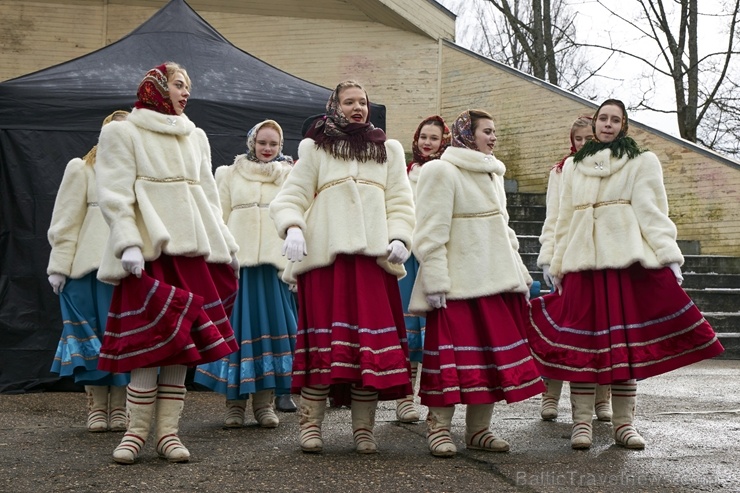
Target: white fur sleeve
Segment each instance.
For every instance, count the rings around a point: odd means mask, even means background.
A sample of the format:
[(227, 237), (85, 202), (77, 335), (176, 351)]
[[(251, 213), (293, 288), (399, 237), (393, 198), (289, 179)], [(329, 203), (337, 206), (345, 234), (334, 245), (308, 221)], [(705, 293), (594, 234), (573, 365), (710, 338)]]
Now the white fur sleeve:
[(102, 213), (110, 228), (110, 234), (109, 241), (113, 248), (114, 255), (119, 259), (124, 249), (133, 246), (143, 247), (143, 242), (136, 223), (134, 206), (136, 199), (134, 188), (137, 174), (136, 155), (132, 138), (126, 130), (129, 122), (112, 122), (102, 128), (99, 139), (96, 163), (96, 177), (98, 201)]
[(555, 239), (555, 230), (558, 214), (560, 198), (560, 186), (562, 175), (562, 169), (559, 173), (555, 168), (550, 172), (548, 182), (546, 200), (546, 217), (539, 240), (541, 246), (537, 264), (540, 267), (551, 264), (554, 251)]
[(567, 247), (567, 239), (574, 212), (572, 196), (572, 190), (573, 160), (567, 160), (563, 168), (560, 186), (560, 196), (558, 208), (558, 213), (555, 228), (553, 254), (550, 266), (550, 271), (552, 275), (562, 277), (562, 261), (565, 250)]
[(422, 266), (420, 273), (421, 286), (424, 294), (439, 293), (446, 293), (450, 291), (451, 285), (448, 262), (447, 247), (450, 237), (455, 191), (455, 186), (452, 178), (446, 175), (446, 167), (450, 165), (442, 161), (430, 161), (423, 166), (417, 186), (416, 227), (413, 238), (413, 252)]
[(284, 239), (288, 228), (292, 226), (298, 226), (305, 234), (306, 226), (304, 216), (313, 201), (317, 190), (319, 158), (313, 139), (304, 139), (299, 146), (299, 159), (288, 176), (280, 191), (270, 205), (270, 216), (275, 224), (280, 238)]
[(668, 215), (668, 203), (663, 180), (662, 168), (657, 156), (649, 151), (639, 156), (642, 161), (636, 174), (631, 200), (640, 228), (642, 235), (655, 253), (658, 260), (663, 266), (677, 261), (681, 266), (684, 260), (676, 240), (677, 236), (677, 228)]
[(51, 251), (47, 270), (47, 274), (55, 273), (70, 276), (72, 265), (76, 253), (79, 234), (87, 211), (87, 187), (95, 184), (88, 184), (84, 168), (87, 164), (81, 159), (75, 158), (67, 164), (56, 198), (48, 234), (48, 240), (51, 246)]

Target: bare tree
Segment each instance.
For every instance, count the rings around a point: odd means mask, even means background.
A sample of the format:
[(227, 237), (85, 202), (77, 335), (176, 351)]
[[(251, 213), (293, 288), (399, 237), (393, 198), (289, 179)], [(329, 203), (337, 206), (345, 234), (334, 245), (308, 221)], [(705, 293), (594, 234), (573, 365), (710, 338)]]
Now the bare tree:
[(590, 83), (595, 77), (606, 78), (600, 71), (613, 55), (607, 53), (601, 60), (596, 60), (580, 47), (576, 40), (575, 23), (575, 12), (568, 8), (565, 0), (484, 0), (474, 3), (456, 4), (460, 10), (474, 5), (476, 23), (467, 29), (475, 33), (469, 43), (471, 49), (487, 57), (518, 69), (540, 79), (578, 93), (590, 99), (598, 97)]
[[(617, 11), (609, 0), (597, 0), (598, 4), (636, 33), (639, 38), (651, 41), (659, 52), (656, 57), (624, 49), (612, 41), (607, 45), (596, 44), (582, 45), (603, 49), (611, 53), (618, 53), (644, 64), (646, 77), (650, 83), (648, 87), (656, 87), (659, 77), (671, 78), (676, 102), (674, 108), (659, 108), (652, 103), (654, 94), (648, 89), (641, 100), (631, 107), (676, 115), (681, 137), (724, 153), (740, 155), (740, 98), (738, 94), (738, 81), (740, 70), (731, 64), (740, 54), (738, 38), (738, 17), (740, 13), (740, 0), (729, 0), (713, 3), (714, 10), (699, 11), (699, 0), (629, 0), (640, 12), (634, 17), (629, 17), (622, 12), (634, 12), (624, 0)], [(719, 45), (714, 40), (708, 50), (701, 52), (698, 25), (700, 18), (716, 17), (726, 21), (725, 42)], [(702, 7), (709, 9), (709, 2), (703, 2)]]

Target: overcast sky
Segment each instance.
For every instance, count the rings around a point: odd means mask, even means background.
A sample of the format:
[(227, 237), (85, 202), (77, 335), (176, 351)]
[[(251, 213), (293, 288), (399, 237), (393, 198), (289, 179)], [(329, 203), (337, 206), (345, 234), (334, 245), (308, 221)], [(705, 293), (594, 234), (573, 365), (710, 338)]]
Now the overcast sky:
[[(577, 14), (576, 18), (579, 40), (583, 40), (582, 36), (594, 43), (608, 31), (614, 39), (621, 39), (625, 42), (624, 50), (644, 54), (648, 58), (658, 56), (658, 48), (654, 41), (640, 41), (632, 38), (636, 35), (618, 27), (623, 23), (618, 18), (610, 19), (610, 15), (593, 0), (564, 0)], [(641, 73), (646, 71), (645, 65), (623, 56), (617, 56), (602, 70), (605, 74), (625, 81), (613, 81), (603, 80), (599, 82), (598, 91), (601, 98), (615, 97), (623, 100), (628, 104), (632, 101), (637, 101), (640, 93), (641, 78)], [(471, 36), (469, 27), (476, 24), (477, 8), (474, 6), (486, 0), (436, 0), (457, 15), (457, 30), (456, 37), (458, 44), (470, 49)], [(678, 130), (675, 114), (665, 114), (649, 111), (631, 112), (630, 118), (678, 137)], [(698, 26), (700, 34), (699, 48), (716, 48), (716, 44), (720, 42), (727, 43), (720, 33), (727, 27), (703, 16), (699, 18)], [(653, 106), (669, 109), (676, 108), (671, 79), (663, 78), (659, 84)], [(700, 6), (705, 8), (720, 0), (702, 0)], [(595, 57), (601, 60), (604, 54), (595, 53)]]

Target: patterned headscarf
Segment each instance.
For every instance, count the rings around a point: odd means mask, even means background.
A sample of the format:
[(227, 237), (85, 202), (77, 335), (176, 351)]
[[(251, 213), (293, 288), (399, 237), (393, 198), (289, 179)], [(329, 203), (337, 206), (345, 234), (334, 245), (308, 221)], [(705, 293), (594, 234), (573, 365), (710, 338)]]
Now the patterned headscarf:
[[(112, 121), (117, 117), (122, 117), (125, 119), (129, 114), (129, 112), (124, 110), (116, 110), (105, 118), (102, 126), (106, 125)], [(94, 166), (96, 160), (97, 146), (96, 144), (84, 157), (83, 159), (88, 166)]]
[(360, 162), (375, 161), (384, 164), (387, 160), (387, 154), (385, 144), (386, 136), (382, 129), (377, 128), (369, 122), (370, 112), (370, 102), (366, 95), (368, 111), (368, 121), (364, 123), (352, 123), (344, 114), (340, 105), (339, 96), (340, 84), (332, 93), (326, 105), (326, 116), (316, 120), (308, 130), (305, 136), (314, 140), (317, 148), (323, 149), (336, 159), (347, 160), (355, 159)]
[(472, 127), (472, 120), (469, 110), (466, 110), (457, 117), (452, 127), (452, 136), (451, 145), (454, 147), (462, 147), (480, 151), (479, 150), (475, 142), (474, 133)]
[(571, 127), (570, 134), (570, 143), (571, 141), (570, 153), (562, 158), (554, 167), (554, 168), (558, 173), (562, 172), (563, 167), (566, 160), (570, 157), (575, 155), (577, 151), (576, 146), (574, 139), (574, 133), (577, 128), (585, 128), (581, 125), (575, 125), (579, 122), (588, 120), (591, 124), (593, 133), (593, 120), (591, 116), (585, 115), (578, 117)]
[[(623, 102), (616, 99), (608, 99), (601, 104), (594, 115), (592, 122), (592, 130), (594, 135), (594, 139), (586, 143), (574, 156), (574, 162), (577, 163), (587, 157), (595, 154), (601, 150), (609, 148), (612, 155), (620, 159), (625, 153), (631, 160), (647, 150), (640, 148), (636, 141), (627, 135), (629, 127), (627, 111)], [(611, 142), (601, 142), (597, 140), (595, 126), (600, 112), (603, 107), (609, 105), (614, 105), (622, 109), (622, 126), (616, 138)]]
[(137, 109), (147, 109), (170, 115), (176, 115), (175, 110), (170, 98), (168, 86), (167, 71), (166, 65), (163, 64), (148, 71), (139, 85), (137, 92), (138, 101), (134, 104)]
[(269, 162), (279, 161), (293, 164), (293, 160), (292, 157), (283, 155), (282, 153), (284, 141), (283, 131), (279, 124), (273, 120), (264, 120), (251, 128), (248, 133), (246, 143), (247, 147), (246, 156), (248, 160), (255, 162), (262, 162), (256, 154), (256, 142), (257, 134), (261, 127), (267, 124), (273, 124), (274, 126), (270, 126), (267, 128), (277, 128), (280, 140), (278, 154)]
[[(409, 171), (416, 165), (422, 165), (431, 160), (438, 159), (449, 145), (451, 141), (450, 130), (442, 118), (436, 114), (423, 120), (417, 128), (413, 138), (412, 147), (413, 161), (409, 165), (407, 170)], [(433, 122), (439, 122), (442, 126), (442, 136), (439, 149), (435, 152), (426, 157), (422, 155), (422, 153), (418, 146), (419, 138), (422, 128)], [(436, 124), (434, 128), (440, 128)]]

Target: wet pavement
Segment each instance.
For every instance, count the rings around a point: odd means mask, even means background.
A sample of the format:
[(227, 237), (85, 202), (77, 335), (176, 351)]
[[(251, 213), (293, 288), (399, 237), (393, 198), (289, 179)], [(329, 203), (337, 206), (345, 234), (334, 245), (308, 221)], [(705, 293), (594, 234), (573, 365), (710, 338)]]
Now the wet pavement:
[(134, 466), (115, 465), (110, 456), (122, 433), (89, 434), (85, 428), (85, 396), (81, 393), (44, 393), (0, 396), (0, 492), (292, 492), (500, 492), (622, 492), (740, 492), (740, 360), (711, 360), (638, 383), (637, 427), (648, 443), (644, 451), (630, 451), (613, 445), (611, 424), (594, 421), (594, 446), (588, 451), (571, 451), (567, 385), (560, 402), (560, 417), (552, 423), (539, 420), (539, 397), (511, 405), (497, 405), (493, 419), (494, 431), (511, 443), (511, 451), (502, 455), (464, 449), (464, 406), (457, 406), (452, 432), (459, 451), (455, 458), (441, 459), (430, 456), (425, 442), (425, 423), (401, 424), (396, 421), (393, 403), (380, 403), (375, 430), (380, 453), (368, 456), (354, 453), (349, 409), (329, 409), (324, 425), (324, 453), (316, 455), (302, 453), (297, 445), (298, 425), (297, 414), (278, 413), (282, 423), (276, 430), (260, 429), (251, 417), (245, 429), (223, 429), (224, 402), (222, 396), (206, 392), (188, 392), (179, 434), (193, 456), (188, 464), (171, 464), (157, 458), (151, 439)]

